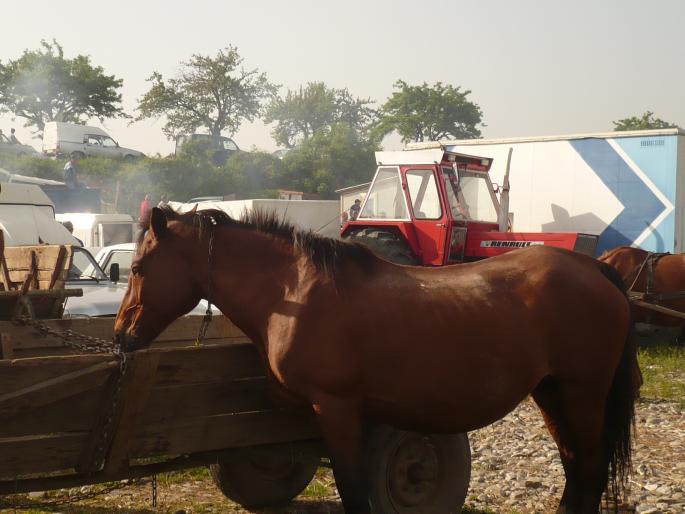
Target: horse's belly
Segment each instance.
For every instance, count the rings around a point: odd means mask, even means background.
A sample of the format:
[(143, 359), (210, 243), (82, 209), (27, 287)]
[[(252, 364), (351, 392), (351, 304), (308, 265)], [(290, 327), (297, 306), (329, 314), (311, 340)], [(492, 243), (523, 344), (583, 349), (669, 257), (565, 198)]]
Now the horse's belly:
[(474, 430), (490, 424), (503, 417), (512, 410), (532, 391), (543, 377), (533, 373), (528, 378), (500, 376), (491, 380), (486, 379), (465, 381), (457, 380), (447, 380), (437, 388), (431, 383), (414, 383), (414, 387), (386, 387), (382, 393), (375, 394), (371, 389), (365, 401), (365, 412), (368, 417), (378, 422), (391, 424), (412, 430), (435, 432), (464, 432)]

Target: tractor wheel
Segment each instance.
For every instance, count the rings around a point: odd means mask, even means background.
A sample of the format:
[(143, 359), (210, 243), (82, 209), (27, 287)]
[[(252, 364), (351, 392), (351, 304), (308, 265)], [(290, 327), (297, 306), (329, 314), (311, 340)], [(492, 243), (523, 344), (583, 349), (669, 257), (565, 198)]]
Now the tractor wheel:
[(217, 463), (210, 466), (210, 473), (215, 484), (226, 497), (248, 509), (281, 506), (287, 504), (304, 490), (312, 479), (319, 465), (320, 457), (297, 451), (291, 444), (276, 444), (255, 447), (237, 448), (224, 455)]
[(403, 237), (394, 231), (376, 228), (367, 228), (352, 233), (348, 236), (348, 240), (361, 243), (366, 245), (375, 253), (384, 259), (396, 264), (413, 265), (419, 265), (420, 261), (414, 253), (409, 245)]
[(423, 434), (399, 430), (386, 426), (377, 426), (367, 436), (367, 465), (371, 505), (373, 514), (455, 514), (460, 512), (466, 497), (470, 480), (471, 464), (470, 448), (467, 434)]

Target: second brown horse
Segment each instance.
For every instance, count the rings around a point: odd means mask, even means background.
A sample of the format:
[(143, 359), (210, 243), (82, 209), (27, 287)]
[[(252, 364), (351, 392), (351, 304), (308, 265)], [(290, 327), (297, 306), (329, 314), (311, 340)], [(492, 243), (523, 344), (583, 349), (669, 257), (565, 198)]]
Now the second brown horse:
[(432, 269), (394, 265), (376, 256), (364, 246), (303, 233), (269, 215), (254, 214), (237, 221), (218, 211), (183, 214), (154, 208), (150, 229), (138, 246), (127, 291), (114, 325), (120, 341), (129, 349), (145, 347), (176, 318), (192, 309), (201, 298), (210, 298), (260, 349), (268, 372), (283, 389), (314, 407), (331, 456), (336, 480), (346, 514), (367, 514), (371, 511), (363, 466), (363, 422), (381, 422), (416, 431), (458, 433), (474, 430), (500, 419), (531, 393), (559, 449), (566, 481), (558, 512), (596, 514), (608, 482), (620, 484), (630, 466), (632, 420), (638, 385), (636, 351), (630, 340), (630, 307), (614, 268), (587, 257), (558, 249), (533, 247), (476, 263)]
[[(685, 292), (685, 254), (654, 254), (638, 248), (623, 246), (608, 251), (600, 256), (599, 260), (611, 265), (618, 270), (627, 286), (634, 292), (649, 292), (657, 295), (662, 294), (676, 294), (676, 298), (666, 298), (657, 303), (662, 306), (676, 311), (685, 313), (685, 294), (681, 295), (676, 293)], [(682, 345), (685, 341), (685, 319), (657, 312), (648, 308), (635, 305), (634, 310), (634, 321), (666, 326), (682, 327), (676, 341)]]

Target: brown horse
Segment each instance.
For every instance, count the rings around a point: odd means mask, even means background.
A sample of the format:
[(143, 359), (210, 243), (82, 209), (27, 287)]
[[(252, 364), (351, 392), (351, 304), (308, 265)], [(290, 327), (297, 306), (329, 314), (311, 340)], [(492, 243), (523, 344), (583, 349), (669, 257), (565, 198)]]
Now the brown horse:
[(638, 385), (636, 351), (630, 340), (630, 307), (614, 268), (579, 254), (547, 247), (533, 247), (476, 263), (432, 269), (395, 265), (381, 259), (364, 246), (303, 233), (269, 215), (252, 214), (237, 222), (218, 210), (184, 214), (154, 208), (150, 228), (138, 246), (127, 293), (116, 319), (117, 338), (129, 350), (146, 346), (174, 319), (192, 309), (201, 297), (210, 299), (257, 345), (273, 378), (288, 392), (314, 406), (329, 453), (346, 514), (367, 514), (371, 511), (363, 467), (363, 422), (381, 422), (416, 431), (459, 433), (481, 428), (503, 417), (531, 393), (560, 451), (567, 481), (558, 512), (595, 514), (608, 482), (619, 488), (630, 466), (631, 430)]
[[(626, 285), (636, 292), (649, 292), (659, 294), (675, 293), (685, 291), (685, 254), (653, 254), (641, 249), (625, 246), (606, 251), (598, 259), (616, 268), (621, 275)], [(657, 312), (653, 310), (635, 305), (633, 309), (634, 315), (634, 321), (666, 326), (682, 327), (677, 340), (678, 345), (685, 343), (685, 319)], [(685, 294), (683, 297), (659, 301), (659, 305), (681, 312), (685, 312)], [(653, 262), (649, 263), (648, 258), (653, 255)]]

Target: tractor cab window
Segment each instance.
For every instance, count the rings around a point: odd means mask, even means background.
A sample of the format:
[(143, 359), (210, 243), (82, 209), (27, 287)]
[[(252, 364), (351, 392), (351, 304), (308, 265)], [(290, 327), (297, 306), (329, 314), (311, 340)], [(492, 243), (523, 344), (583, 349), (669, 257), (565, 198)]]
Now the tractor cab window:
[(364, 219), (385, 219), (404, 220), (408, 219), (408, 213), (404, 193), (399, 174), (399, 169), (395, 167), (380, 167), (367, 196), (359, 218)]
[(459, 220), (469, 220), (487, 222), (497, 222), (498, 212), (493, 196), (491, 185), (486, 174), (459, 169), (458, 177), (453, 168), (442, 167), (448, 199), (453, 218)]
[(406, 179), (415, 219), (438, 219), (442, 217), (442, 212), (438, 190), (433, 170), (427, 169), (419, 169), (406, 171)]

